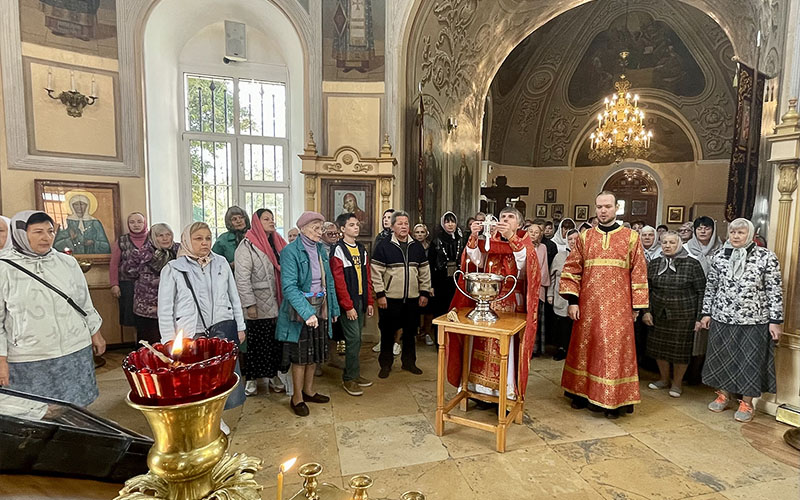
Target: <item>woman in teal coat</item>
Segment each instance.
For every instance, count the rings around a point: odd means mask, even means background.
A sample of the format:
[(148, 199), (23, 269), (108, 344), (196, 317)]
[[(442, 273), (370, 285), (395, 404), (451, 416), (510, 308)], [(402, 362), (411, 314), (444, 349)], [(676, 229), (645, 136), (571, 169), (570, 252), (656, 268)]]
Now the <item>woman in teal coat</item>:
[(315, 212), (304, 212), (296, 223), (301, 233), (296, 240), (285, 247), (280, 255), (281, 283), (284, 299), (281, 304), (276, 329), (276, 339), (283, 342), (283, 366), (291, 364), (294, 393), (290, 401), (291, 407), (297, 416), (306, 416), (310, 413), (306, 402), (317, 403), (327, 403), (330, 398), (315, 392), (313, 386), (316, 364), (325, 362), (327, 355), (327, 340), (331, 337), (332, 325), (338, 318), (340, 312), (328, 255), (321, 243), (323, 216)]
[(235, 252), (240, 242), (244, 239), (247, 232), (250, 228), (250, 222), (248, 216), (244, 210), (237, 206), (232, 206), (227, 211), (224, 218), (226, 227), (228, 231), (219, 235), (216, 240), (211, 251), (218, 255), (225, 257), (229, 264), (234, 267)]

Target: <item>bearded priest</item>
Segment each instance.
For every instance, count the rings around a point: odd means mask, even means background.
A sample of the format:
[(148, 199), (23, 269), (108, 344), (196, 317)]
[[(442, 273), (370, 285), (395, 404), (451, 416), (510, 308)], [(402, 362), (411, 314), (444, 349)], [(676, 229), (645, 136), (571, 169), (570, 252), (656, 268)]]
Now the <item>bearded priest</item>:
[[(541, 275), (536, 254), (528, 233), (520, 228), (523, 217), (519, 211), (512, 207), (506, 207), (499, 213), (499, 220), (489, 240), (489, 250), (485, 248), (486, 240), (477, 237), (482, 227), (482, 222), (474, 222), (470, 228), (471, 233), (461, 260), (461, 269), (464, 273), (479, 270), (504, 276), (511, 275), (517, 278), (516, 289), (507, 298), (491, 303), (491, 308), (497, 313), (527, 313), (527, 325), (521, 334), (516, 335), (510, 345), (508, 360), (508, 398), (513, 399), (525, 394), (530, 361), (536, 336), (538, 300)], [(468, 385), (470, 391), (493, 396), (499, 396), (500, 358), (499, 342), (495, 339), (470, 336), (471, 348)], [(459, 387), (461, 382), (463, 345), (464, 337), (450, 332), (447, 347), (447, 378), (452, 385)], [(459, 292), (454, 297), (450, 307), (470, 307), (475, 305), (474, 301)], [(512, 279), (504, 282), (500, 296), (507, 294), (513, 285)], [(459, 283), (464, 290), (463, 276)]]
[(649, 306), (647, 266), (638, 233), (622, 225), (616, 218), (618, 206), (616, 197), (612, 192), (602, 191), (596, 198), (596, 214), (599, 220), (599, 225), (581, 233), (574, 250), (568, 256), (561, 275), (560, 294), (569, 302), (568, 315), (574, 322), (570, 344), (563, 371), (561, 384), (572, 401), (572, 408), (581, 409), (590, 405), (604, 409), (607, 418), (618, 418), (621, 408), (630, 413), (640, 400), (634, 330), (634, 322), (640, 310)]

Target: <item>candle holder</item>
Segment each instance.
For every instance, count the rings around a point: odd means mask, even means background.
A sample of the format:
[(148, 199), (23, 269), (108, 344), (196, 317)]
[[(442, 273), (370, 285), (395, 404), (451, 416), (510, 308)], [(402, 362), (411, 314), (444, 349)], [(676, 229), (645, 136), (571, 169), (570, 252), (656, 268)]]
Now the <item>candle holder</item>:
[[(298, 470), (298, 475), (304, 478), (303, 488), (290, 498), (290, 500), (368, 500), (367, 489), (373, 486), (374, 482), (370, 477), (364, 474), (352, 477), (348, 484), (354, 491), (344, 490), (329, 483), (319, 483), (318, 479), (323, 469), (320, 463), (311, 463), (303, 464)], [(425, 496), (417, 491), (409, 491), (400, 496), (401, 500), (425, 500)]]
[(365, 475), (358, 475), (353, 477), (349, 481), (349, 486), (354, 489), (353, 500), (368, 500), (367, 489), (373, 485), (373, 480), (369, 476)]
[(66, 110), (68, 115), (74, 118), (78, 118), (82, 116), (83, 109), (87, 106), (91, 106), (97, 101), (98, 97), (96, 96), (86, 96), (76, 90), (69, 90), (63, 91), (56, 96), (53, 89), (46, 88), (47, 95), (52, 99), (59, 101), (66, 106)]
[(226, 389), (220, 393), (202, 400), (172, 405), (148, 405), (135, 402), (137, 398), (131, 390), (127, 398), (128, 405), (143, 412), (153, 432), (155, 443), (148, 454), (147, 463), (150, 471), (146, 474), (129, 479), (115, 500), (190, 500), (234, 498), (241, 500), (259, 500), (261, 487), (254, 479), (254, 475), (261, 467), (261, 460), (241, 454), (228, 455), (226, 451), (228, 443), (227, 437), (220, 429), (220, 421), (225, 401), (239, 382), (239, 376), (234, 374)]
[(305, 498), (309, 500), (318, 500), (319, 496), (317, 491), (318, 485), (317, 477), (322, 473), (322, 466), (318, 463), (308, 463), (301, 466), (297, 473), (304, 478), (303, 491)]

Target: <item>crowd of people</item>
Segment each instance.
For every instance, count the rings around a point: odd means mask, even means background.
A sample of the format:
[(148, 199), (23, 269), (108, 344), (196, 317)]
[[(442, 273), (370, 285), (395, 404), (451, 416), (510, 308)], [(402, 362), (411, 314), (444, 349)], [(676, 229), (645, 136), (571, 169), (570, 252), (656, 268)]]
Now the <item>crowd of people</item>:
[[(167, 342), (180, 330), (189, 336), (217, 336), (237, 343), (242, 354), (236, 369), (243, 381), (229, 398), (226, 407), (236, 407), (261, 390), (287, 393), (291, 410), (298, 416), (310, 415), (310, 404), (330, 401), (314, 389), (314, 381), (326, 361), (342, 368), (342, 390), (357, 397), (374, 383), (362, 374), (359, 361), (365, 321), (377, 312), (380, 341), (377, 346), (380, 379), (389, 377), (397, 357), (402, 370), (421, 375), (416, 359), (417, 342), (429, 346), (438, 342), (430, 321), (454, 308), (471, 306), (472, 300), (456, 292), (455, 271), (483, 271), (518, 277), (517, 288), (506, 298), (491, 305), (495, 311), (526, 313), (529, 322), (510, 353), (509, 398), (525, 393), (529, 360), (546, 353), (564, 363), (562, 386), (574, 409), (593, 408), (615, 419), (640, 402), (639, 365), (645, 357), (654, 361), (659, 376), (646, 387), (680, 398), (691, 363), (702, 364), (702, 382), (717, 390), (717, 398), (708, 405), (710, 411), (720, 412), (739, 402), (734, 418), (745, 423), (753, 417), (752, 398), (775, 390), (774, 345), (780, 335), (783, 318), (781, 274), (775, 253), (756, 244), (753, 224), (742, 218), (730, 223), (725, 241), (717, 237), (717, 222), (704, 215), (678, 229), (617, 221), (617, 196), (605, 191), (596, 197), (596, 216), (579, 226), (570, 218), (559, 221), (527, 220), (513, 207), (504, 208), (487, 233), (484, 213), (477, 213), (460, 226), (457, 213), (446, 211), (435, 228), (413, 222), (407, 211), (388, 209), (382, 215), (382, 228), (369, 248), (364, 244), (359, 214), (345, 213), (328, 222), (320, 213), (305, 211), (283, 237), (276, 229), (275, 213), (265, 207), (249, 214), (234, 205), (225, 214), (226, 231), (215, 238), (205, 221), (189, 224), (176, 242), (171, 227), (160, 223), (148, 227), (144, 213), (134, 212), (127, 217), (127, 231), (112, 245), (109, 279), (113, 296), (119, 299), (120, 324), (135, 327), (138, 341)], [(44, 211), (23, 211), (10, 218), (0, 217), (0, 385), (85, 406), (98, 396), (92, 356), (103, 354), (106, 345), (99, 331), (102, 320), (92, 303), (85, 278), (75, 258), (53, 249), (56, 224)], [(495, 341), (477, 338), (472, 341), (468, 383), (471, 390), (497, 396), (499, 352)], [(462, 381), (461, 338), (448, 339), (448, 380), (456, 386)]]

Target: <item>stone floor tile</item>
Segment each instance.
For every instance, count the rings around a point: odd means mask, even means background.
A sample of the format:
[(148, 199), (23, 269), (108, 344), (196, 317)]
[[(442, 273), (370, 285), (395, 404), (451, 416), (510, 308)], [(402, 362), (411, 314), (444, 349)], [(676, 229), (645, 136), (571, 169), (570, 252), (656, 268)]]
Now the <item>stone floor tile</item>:
[[(526, 403), (525, 413), (528, 417), (524, 422), (549, 444), (619, 436), (626, 434), (626, 431), (612, 421), (604, 417), (603, 412), (592, 412), (587, 409), (577, 410), (571, 408), (567, 398), (559, 399), (545, 399), (537, 401), (535, 405)], [(620, 419), (635, 417), (624, 416)]]

